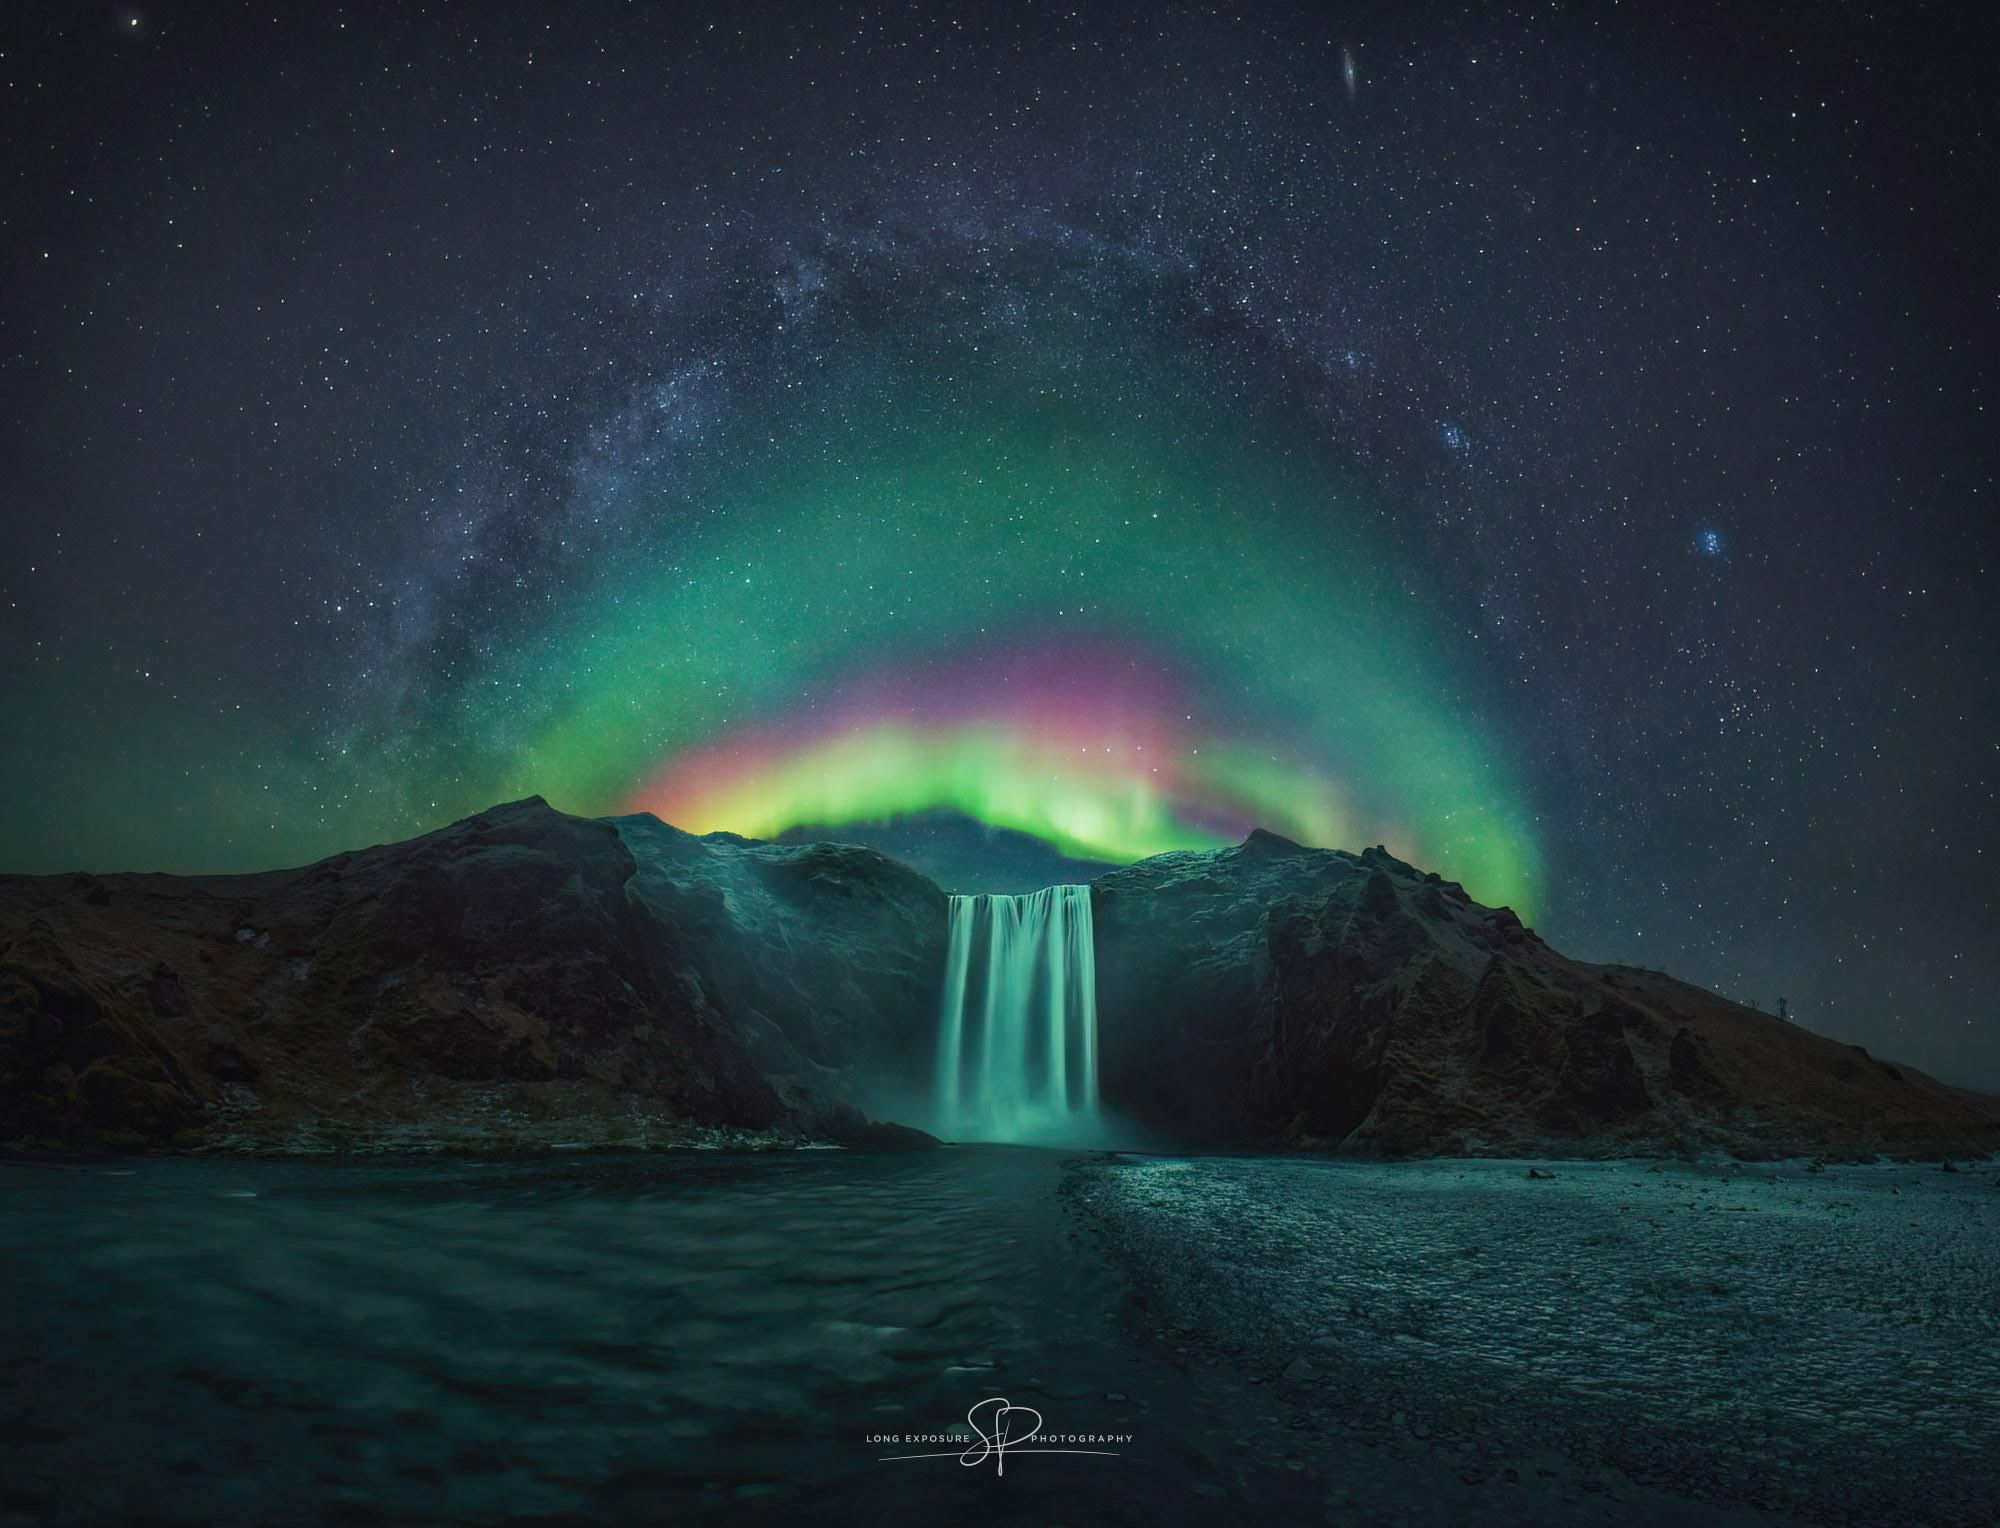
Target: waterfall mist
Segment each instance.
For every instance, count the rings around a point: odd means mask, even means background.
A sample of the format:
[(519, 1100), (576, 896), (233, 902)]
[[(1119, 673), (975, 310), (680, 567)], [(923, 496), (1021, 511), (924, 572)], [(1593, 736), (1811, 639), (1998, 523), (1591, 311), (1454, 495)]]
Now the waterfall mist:
[(952, 896), (950, 904), (947, 966), (940, 1018), (936, 1096), (937, 1132), (946, 1139), (1083, 1143), (1099, 1137), (1095, 960), (1090, 891), (1087, 885), (1062, 885), (1023, 895)]

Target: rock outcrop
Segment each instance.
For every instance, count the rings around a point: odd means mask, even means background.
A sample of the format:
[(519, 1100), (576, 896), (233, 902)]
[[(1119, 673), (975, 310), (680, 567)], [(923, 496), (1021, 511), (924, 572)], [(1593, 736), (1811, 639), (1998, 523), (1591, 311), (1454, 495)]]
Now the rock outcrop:
[(1656, 972), (1575, 962), (1552, 950), (1509, 910), (1481, 907), (1456, 886), (1374, 849), (1359, 855), (1310, 849), (1258, 832), (1233, 850), (1156, 856), (1094, 881), (1103, 1091), (1140, 1123), (1183, 1142), (1236, 1147), (1330, 1147), (1381, 1154), (1586, 1154), (1718, 1150), (1749, 1156), (1882, 1151), (1949, 1154), (2000, 1149), (2000, 1107)]
[(709, 1007), (727, 1017), (760, 1069), (783, 1088), (857, 1101), (881, 1096), (905, 1101), (921, 1091), (927, 1108), (938, 997), (943, 984), (948, 899), (931, 880), (869, 848), (825, 842), (781, 846), (718, 832), (698, 838), (643, 814), (610, 820), (637, 861), (628, 892), (660, 929), (666, 961), (694, 976)]

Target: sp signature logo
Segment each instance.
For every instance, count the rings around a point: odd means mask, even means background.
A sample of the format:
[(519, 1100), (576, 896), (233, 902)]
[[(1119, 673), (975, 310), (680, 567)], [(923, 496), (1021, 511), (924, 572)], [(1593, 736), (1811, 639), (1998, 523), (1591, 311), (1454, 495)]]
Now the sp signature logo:
[(955, 1458), (962, 1467), (973, 1468), (991, 1464), (997, 1476), (1004, 1476), (1007, 1456), (1056, 1454), (1118, 1457), (1116, 1450), (1096, 1445), (1131, 1443), (1131, 1435), (1101, 1434), (1054, 1434), (1046, 1432), (1044, 1415), (1033, 1406), (1017, 1405), (1001, 1397), (988, 1397), (969, 1407), (966, 1421), (972, 1432), (969, 1440), (957, 1431), (934, 1434), (871, 1434), (869, 1441), (880, 1444), (952, 1444), (958, 1447), (881, 1456), (883, 1462)]
[(977, 1403), (968, 1410), (968, 1421), (977, 1435), (977, 1440), (960, 1455), (960, 1465), (971, 1467), (993, 1460), (997, 1474), (1004, 1475), (1005, 1455), (1010, 1447), (1018, 1449), (1040, 1434), (1044, 1421), (1042, 1414), (1032, 1407), (1014, 1405), (1002, 1398), (994, 1397)]

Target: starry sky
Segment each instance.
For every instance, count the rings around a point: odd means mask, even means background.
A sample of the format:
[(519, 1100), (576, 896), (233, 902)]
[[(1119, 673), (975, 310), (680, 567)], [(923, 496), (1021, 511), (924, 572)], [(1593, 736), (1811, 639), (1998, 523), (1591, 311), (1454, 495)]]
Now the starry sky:
[(760, 835), (958, 812), (1100, 862), (1236, 841), (1253, 825), (1341, 848), (1379, 843), (1521, 913), (1570, 954), (1656, 966), (1968, 1084), (2000, 1088), (2000, 681), (1993, 419), (2000, 225), (1976, 10), (1266, 5), (609, 5), (19, 7), (0, 20), (7, 141), (0, 341), (7, 558), (0, 565), (0, 863), (9, 870), (267, 868), (424, 830), (513, 796)]

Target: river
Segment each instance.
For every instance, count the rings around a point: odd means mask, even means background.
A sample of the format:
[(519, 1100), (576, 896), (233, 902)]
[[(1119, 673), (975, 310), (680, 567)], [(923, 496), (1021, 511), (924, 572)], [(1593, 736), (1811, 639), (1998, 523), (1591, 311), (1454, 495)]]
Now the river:
[[(13, 1522), (312, 1522), (1471, 1523), (1991, 1521), (2000, 1376), (2000, 1193), (1992, 1169), (1552, 1165), (1553, 1179), (1527, 1179), (1522, 1163), (1365, 1164), (1254, 1158), (1176, 1159), (993, 1146), (875, 1154), (824, 1151), (395, 1161), (156, 1159), (0, 1167), (0, 1512)], [(967, 1412), (1004, 1399), (1009, 1449), (977, 1443)]]

